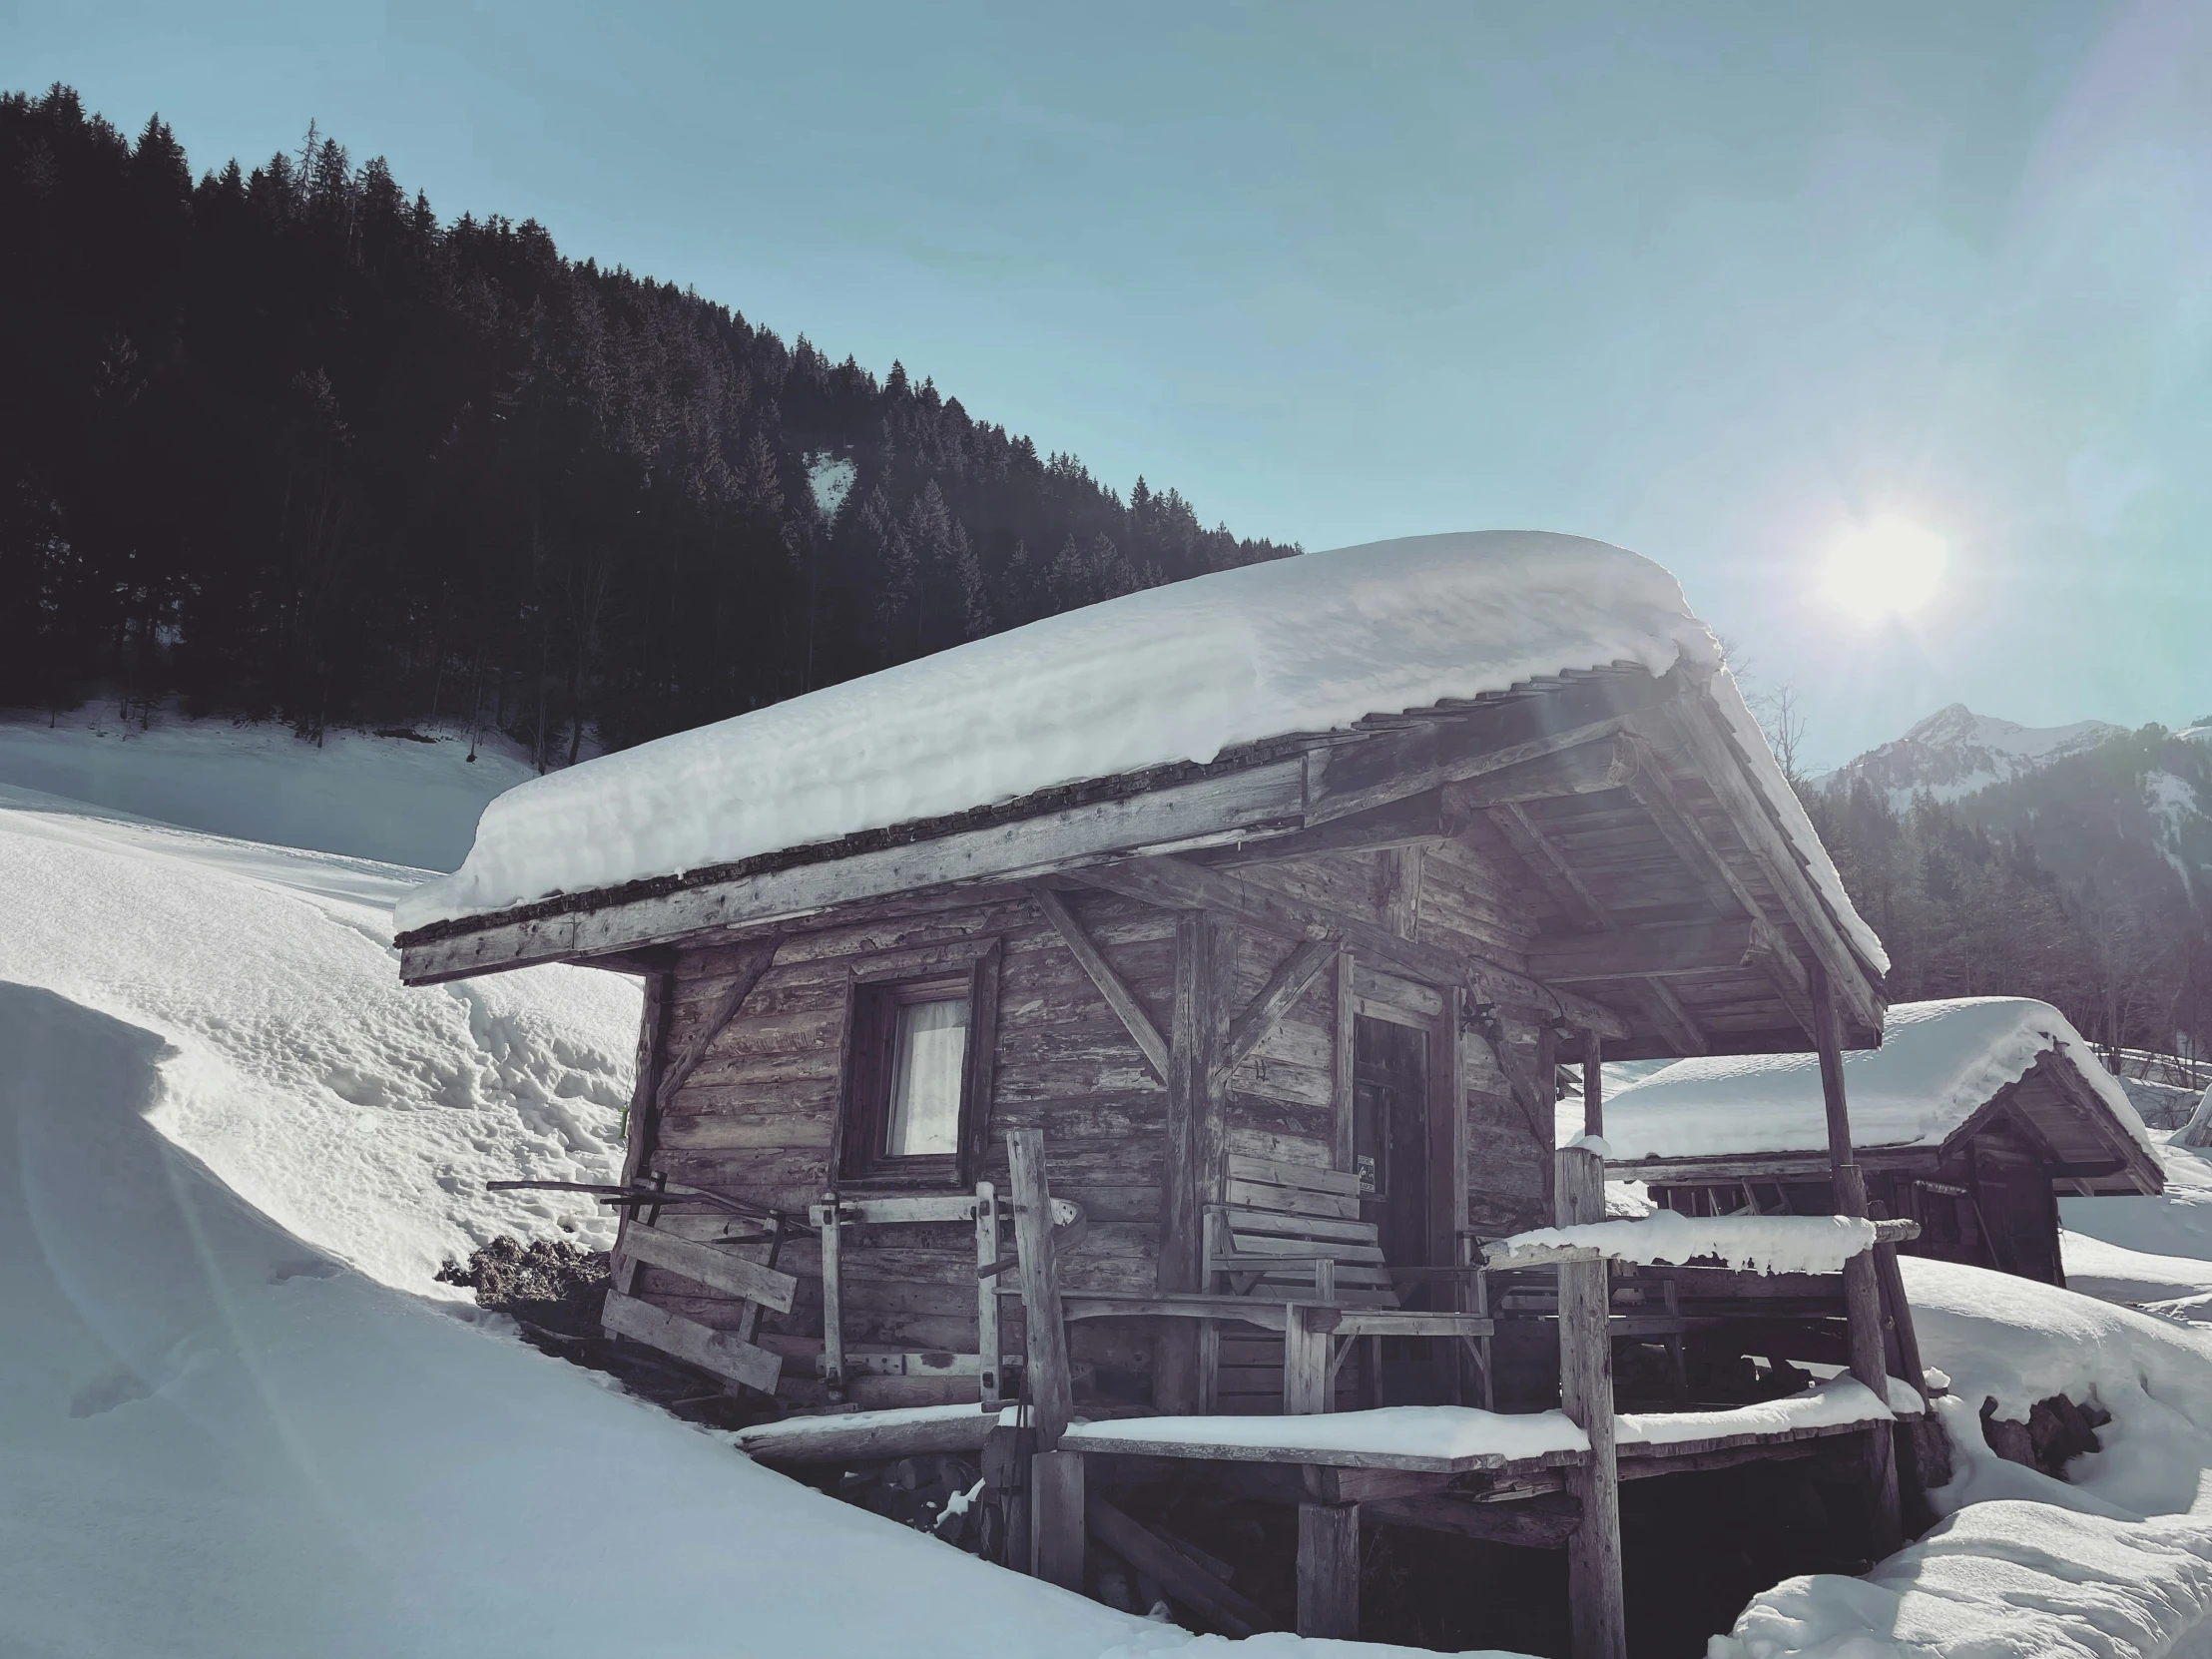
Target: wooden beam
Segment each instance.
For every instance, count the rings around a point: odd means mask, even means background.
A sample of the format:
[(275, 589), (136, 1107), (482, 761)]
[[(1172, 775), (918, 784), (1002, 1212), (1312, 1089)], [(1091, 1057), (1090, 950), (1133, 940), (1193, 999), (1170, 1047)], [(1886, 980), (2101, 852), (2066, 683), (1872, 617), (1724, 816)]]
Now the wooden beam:
[[(669, 1024), (675, 1002), (675, 977), (672, 969), (665, 968), (646, 977), (636, 1057), (636, 1069), (631, 1101), (623, 1115), (625, 1150), (620, 1184), (627, 1189), (641, 1183), (656, 1148), (659, 1122), (659, 1082), (667, 1063)], [(635, 1208), (623, 1211), (610, 1264), (610, 1282), (614, 1291), (627, 1294), (634, 1290), (640, 1264), (623, 1247), (629, 1231), (650, 1217)]]
[(1344, 952), (1336, 940), (1314, 940), (1298, 946), (1287, 958), (1252, 1004), (1231, 1024), (1218, 1065), (1222, 1082), (1254, 1053), (1285, 1015), (1324, 973), (1333, 969)]
[(1566, 1492), (1553, 1493), (1518, 1502), (1478, 1502), (1441, 1492), (1366, 1501), (1362, 1506), (1363, 1525), (1389, 1524), (1442, 1532), (1472, 1539), (1529, 1548), (1552, 1549), (1566, 1546), (1581, 1524), (1583, 1513), (1580, 1501)]
[(1332, 1095), (1333, 1129), (1333, 1166), (1340, 1172), (1356, 1171), (1356, 1079), (1358, 998), (1356, 990), (1356, 959), (1350, 950), (1340, 950), (1336, 958)]
[(1305, 763), (1294, 757), (1196, 781), (966, 830), (638, 896), (616, 888), (582, 908), (523, 919), (486, 918), (482, 924), (440, 939), (402, 938), (402, 980), (421, 984), (679, 940), (706, 930), (760, 926), (858, 903), (992, 881), (1020, 881), (1158, 845), (1181, 847), (1231, 841), (1302, 824), (1305, 801)]
[(1596, 1033), (1584, 1032), (1582, 1036), (1581, 1083), (1584, 1112), (1584, 1135), (1603, 1138), (1603, 1110), (1602, 1044)]
[(1007, 1133), (1009, 1173), (1025, 1329), (1027, 1368), (1025, 1384), (1033, 1405), (1038, 1451), (1054, 1452), (1072, 1414), (1072, 1375), (1062, 1314), (1042, 1130), (1016, 1128)]
[(1443, 800), (1448, 810), (1461, 814), (1538, 801), (1565, 799), (1624, 787), (1636, 768), (1636, 757), (1618, 740), (1601, 739), (1444, 787)]
[(1810, 981), (1804, 965), (1779, 931), (1762, 918), (1754, 922), (1745, 960), (1769, 979), (1810, 1041), (1817, 1040)]
[(707, 1244), (682, 1238), (641, 1223), (633, 1223), (624, 1234), (623, 1245), (627, 1257), (666, 1269), (696, 1283), (782, 1313), (791, 1311), (798, 1283), (795, 1276), (761, 1266), (745, 1258)]
[(996, 1413), (979, 1409), (972, 1414), (939, 1416), (885, 1423), (843, 1413), (791, 1417), (738, 1432), (737, 1446), (759, 1463), (780, 1467), (885, 1459), (938, 1452), (979, 1451), (996, 1425)]
[(1648, 977), (1639, 981), (1639, 990), (1648, 1012), (1662, 1037), (1682, 1055), (1693, 1056), (1706, 1054), (1711, 1046), (1693, 1017), (1662, 978)]
[(1309, 751), (1308, 823), (1325, 822), (1461, 780), (1482, 776), (1614, 735), (1626, 714), (1679, 696), (1682, 681), (1632, 673), (1619, 673), (1573, 680), (1552, 689), (1484, 703), (1354, 742)]
[(1057, 891), (1040, 883), (1031, 883), (1029, 889), (1031, 896), (1134, 1040), (1157, 1077), (1165, 1082), (1169, 1063), (1169, 1045), (1139, 1001), (1101, 953)]
[(1044, 1450), (1031, 1456), (1030, 1498), (1032, 1575), (1079, 1594), (1083, 1590), (1085, 1530), (1085, 1474), (1083, 1454), (1072, 1450)]
[(1307, 1503), (1300, 1504), (1297, 1576), (1297, 1634), (1303, 1638), (1333, 1638), (1356, 1642), (1360, 1633), (1360, 1505)]
[(1671, 740), (1685, 745), (1702, 779), (1725, 809), (1812, 954), (1826, 970), (1839, 1007), (1872, 1042), (1879, 1042), (1883, 1026), (1880, 978), (1871, 967), (1861, 963), (1817, 889), (1762, 792), (1751, 782), (1746, 763), (1707, 695), (1683, 699), (1671, 712), (1651, 711), (1636, 717), (1633, 725), (1663, 748)]
[(1442, 791), (1430, 791), (1307, 829), (1239, 842), (1190, 854), (1194, 861), (1225, 868), (1355, 852), (1372, 852), (1403, 847), (1426, 847), (1450, 838), (1456, 832), (1446, 813)]
[[(1840, 1020), (1825, 970), (1817, 963), (1812, 974), (1816, 1032), (1837, 1214), (1864, 1218), (1868, 1213), (1864, 1174), (1855, 1161), (1841, 1059)], [(1882, 1320), (1879, 1273), (1871, 1251), (1848, 1259), (1843, 1271), (1852, 1374), (1887, 1404), (1889, 1376)], [(1878, 1560), (1902, 1546), (1903, 1532), (1894, 1435), (1888, 1423), (1879, 1423), (1867, 1435), (1867, 1467), (1873, 1494), (1870, 1552)]]
[(1424, 853), (1420, 847), (1403, 847), (1382, 854), (1385, 872), (1386, 890), (1383, 908), (1386, 929), (1396, 937), (1411, 940), (1417, 935), (1420, 894), (1424, 867)]
[(1160, 1536), (1093, 1491), (1085, 1499), (1089, 1529), (1099, 1542), (1158, 1583), (1167, 1595), (1211, 1630), (1238, 1640), (1274, 1628), (1266, 1612), (1225, 1582), (1214, 1577)]
[(658, 1086), (657, 1103), (664, 1106), (673, 1099), (705, 1057), (716, 1038), (725, 1029), (774, 961), (777, 945), (774, 940), (753, 943), (747, 949), (732, 980), (700, 1025), (694, 1030), (681, 1055), (672, 1064)]
[[(1221, 1197), (1227, 1136), (1226, 1103), (1218, 1061), (1226, 1036), (1225, 1006), (1231, 953), (1220, 921), (1208, 911), (1195, 909), (1178, 916), (1167, 1111), (1167, 1129), (1156, 1281), (1162, 1294), (1188, 1294), (1202, 1291), (1205, 1211)], [(1162, 1323), (1155, 1338), (1155, 1404), (1169, 1414), (1197, 1414), (1205, 1409), (1207, 1332), (1199, 1324), (1179, 1320)]]
[(1639, 764), (1627, 783), (1628, 792), (1649, 815), (1680, 859), (1705, 888), (1716, 909), (1722, 915), (1739, 914), (1756, 917), (1762, 914), (1758, 900), (1680, 800), (1660, 761), (1647, 745), (1635, 744), (1633, 751)]
[(1755, 923), (1747, 917), (1729, 920), (1669, 923), (1533, 941), (1529, 953), (1530, 974), (1550, 984), (1581, 982), (1730, 970), (1742, 967), (1752, 940)]
[(783, 1358), (746, 1342), (729, 1332), (718, 1331), (697, 1322), (668, 1313), (645, 1302), (610, 1289), (602, 1313), (603, 1328), (613, 1335), (630, 1338), (709, 1372), (767, 1393), (774, 1393), (781, 1376)]
[[(1608, 1264), (1602, 1262), (1563, 1264), (1558, 1270), (1561, 1409), (1587, 1434), (1591, 1446), (1586, 1461), (1566, 1471), (1566, 1489), (1578, 1502), (1581, 1514), (1567, 1545), (1572, 1659), (1627, 1659), (1613, 1391)], [(1561, 1227), (1605, 1220), (1603, 1161), (1594, 1149), (1571, 1146), (1555, 1153), (1555, 1217)]]
[(1511, 803), (1490, 812), (1486, 817), (1526, 867), (1537, 884), (1575, 925), (1591, 928), (1609, 927), (1610, 918), (1603, 904), (1520, 804)]
[(1371, 923), (1295, 900), (1244, 881), (1231, 872), (1208, 869), (1172, 855), (1152, 855), (1070, 873), (1078, 881), (1170, 908), (1199, 908), (1280, 937), (1304, 939), (1338, 935), (1365, 963), (1438, 986), (1465, 983), (1485, 1000), (1559, 1013), (1571, 1023), (1620, 1040), (1630, 1035), (1629, 1022), (1594, 1000), (1548, 986), (1497, 963), (1399, 938)]

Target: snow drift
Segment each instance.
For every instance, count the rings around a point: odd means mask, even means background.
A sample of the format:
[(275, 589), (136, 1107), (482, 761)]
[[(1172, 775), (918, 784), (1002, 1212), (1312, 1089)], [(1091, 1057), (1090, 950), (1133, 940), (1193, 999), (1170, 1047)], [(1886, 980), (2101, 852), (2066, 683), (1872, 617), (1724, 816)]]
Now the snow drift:
[[(994, 1651), (1087, 1658), (1123, 1644), (1166, 1645), (1176, 1634), (994, 1568), (768, 1472), (658, 1410), (358, 1274), (258, 1213), (154, 1129), (178, 1053), (159, 1036), (41, 989), (0, 982), (0, 1186), (20, 1199), (0, 1208), (0, 1599), (14, 1651), (54, 1654), (399, 1655), (720, 1654), (969, 1655), (984, 1631)], [(655, 1584), (649, 1618), (621, 1585)], [(869, 1593), (830, 1593), (845, 1572)]]
[[(1615, 546), (1556, 534), (1497, 532), (1414, 537), (1264, 563), (1125, 595), (527, 783), (489, 807), (461, 870), (401, 902), (400, 930), (511, 907), (556, 893), (596, 890), (1019, 798), (1045, 788), (1178, 762), (1208, 762), (1237, 745), (1492, 693), (1540, 677), (1629, 663), (1661, 675), (1682, 662), (1718, 669), (1720, 649), (1664, 568)], [(1712, 688), (1757, 782), (1858, 950), (1885, 967), (1880, 941), (1858, 916), (1731, 679), (1720, 673)]]

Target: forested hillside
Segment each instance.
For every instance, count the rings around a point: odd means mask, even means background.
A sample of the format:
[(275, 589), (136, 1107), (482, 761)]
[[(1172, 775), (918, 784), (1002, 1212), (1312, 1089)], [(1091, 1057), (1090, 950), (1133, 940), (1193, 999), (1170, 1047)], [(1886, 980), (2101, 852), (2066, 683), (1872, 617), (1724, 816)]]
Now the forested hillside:
[(437, 218), (424, 196), (312, 132), (297, 154), (195, 176), (158, 118), (132, 143), (60, 87), (0, 101), (0, 705), (69, 704), (99, 688), (141, 705), (172, 696), (195, 712), (282, 719), (309, 736), (332, 724), (481, 719), (527, 743), (542, 767), (706, 722), (1117, 592), (1296, 551), (1203, 528), (1182, 496), (1138, 482), (1127, 498), (893, 366), (883, 379), (679, 287), (564, 257), (537, 224)]
[(1899, 808), (1862, 773), (1839, 773), (1835, 787), (1804, 786), (1799, 791), (1857, 905), (1880, 933), (1894, 960), (1888, 984), (1894, 1001), (2004, 992), (2049, 1000), (2096, 1042), (2172, 1051), (2179, 1036), (2212, 1049), (2212, 746), (2150, 726), (1947, 803), (1924, 791)]

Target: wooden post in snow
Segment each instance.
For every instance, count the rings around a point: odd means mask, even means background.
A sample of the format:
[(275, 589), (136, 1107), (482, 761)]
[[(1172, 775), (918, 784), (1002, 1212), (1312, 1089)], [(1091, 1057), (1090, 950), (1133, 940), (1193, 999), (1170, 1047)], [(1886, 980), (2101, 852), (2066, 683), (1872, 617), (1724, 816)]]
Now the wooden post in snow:
[(1024, 1316), (1028, 1389), (1032, 1403), (1036, 1449), (1029, 1467), (1030, 1556), (1033, 1574), (1064, 1587), (1081, 1591), (1084, 1549), (1084, 1473), (1081, 1453), (1057, 1449), (1072, 1412), (1072, 1375), (1062, 1314), (1042, 1131), (1022, 1128), (1008, 1132), (1009, 1173)]
[[(1566, 1470), (1567, 1489), (1581, 1504), (1581, 1518), (1567, 1545), (1572, 1659), (1624, 1659), (1627, 1653), (1611, 1355), (1609, 1263), (1602, 1260), (1558, 1267), (1561, 1403), (1566, 1414), (1586, 1432), (1591, 1446), (1587, 1464)], [(1596, 1150), (1575, 1145), (1555, 1153), (1556, 1217), (1559, 1226), (1604, 1221), (1603, 1158)]]
[[(1818, 959), (1810, 968), (1810, 984), (1837, 1213), (1864, 1219), (1868, 1212), (1864, 1173), (1855, 1160), (1843, 1075), (1839, 1018), (1830, 981)], [(1847, 1260), (1843, 1272), (1852, 1375), (1887, 1404), (1888, 1376), (1878, 1271), (1875, 1255), (1869, 1250)], [(1869, 1548), (1877, 1560), (1895, 1552), (1904, 1542), (1893, 1427), (1887, 1422), (1875, 1424), (1866, 1437), (1873, 1516)]]
[(1360, 1620), (1360, 1516), (1358, 1503), (1301, 1502), (1299, 1509), (1296, 1633), (1301, 1636), (1358, 1640)]

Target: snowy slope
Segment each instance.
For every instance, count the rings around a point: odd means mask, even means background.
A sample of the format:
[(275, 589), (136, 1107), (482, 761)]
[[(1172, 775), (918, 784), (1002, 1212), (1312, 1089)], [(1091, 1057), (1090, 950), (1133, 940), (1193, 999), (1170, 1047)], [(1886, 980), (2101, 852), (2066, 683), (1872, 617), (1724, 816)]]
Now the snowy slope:
[(640, 995), (634, 980), (586, 970), (550, 967), (427, 991), (399, 987), (390, 943), (389, 905), (426, 872), (137, 823), (22, 790), (0, 789), (0, 890), (12, 895), (0, 939), (0, 979), (41, 987), (159, 1035), (178, 1051), (166, 1068), (159, 1127), (276, 1223), (387, 1283), (434, 1294), (461, 1295), (430, 1281), (439, 1264), (502, 1231), (538, 1236), (570, 1217), (580, 1243), (604, 1242), (612, 1227), (587, 1200), (483, 1193), (488, 1178), (602, 1180), (619, 1168), (617, 1124), (630, 1087)]
[(62, 716), (52, 730), (44, 717), (0, 717), (0, 783), (202, 830), (440, 871), (459, 866), (486, 803), (537, 774), (502, 740), (485, 740), (469, 764), (466, 738), (440, 733), (429, 743), (332, 730), (321, 747), (299, 740), (281, 726), (249, 726), (157, 716), (151, 730), (113, 721), (104, 706)]
[[(563, 894), (594, 891), (1016, 799), (1054, 786), (1181, 762), (1208, 762), (1241, 743), (1348, 727), (1364, 717), (1499, 692), (1536, 678), (1630, 663), (1661, 675), (1682, 662), (1718, 670), (1720, 648), (1663, 567), (1607, 544), (1554, 534), (1497, 532), (1416, 537), (1262, 563), (1128, 594), (529, 782), (488, 808), (462, 869), (408, 897), (397, 914), (402, 931)], [(1711, 684), (1748, 767), (1857, 950), (1886, 968), (1881, 943), (1853, 909), (1831, 862), (1725, 670)]]
[(1816, 780), (1822, 787), (1842, 790), (1861, 777), (1900, 809), (1924, 789), (1939, 801), (1951, 801), (1995, 783), (2004, 782), (2124, 734), (2124, 728), (2094, 720), (2051, 728), (2028, 728), (2009, 721), (1974, 714), (1962, 704), (1953, 704), (1917, 724), (1900, 739), (1863, 754), (1836, 771)]
[[(198, 1087), (191, 1058), (151, 1031), (42, 989), (0, 983), (0, 1190), (19, 1196), (0, 1208), (0, 1647), (36, 1656), (221, 1655), (234, 1659), (601, 1655), (971, 1655), (977, 1651), (1083, 1659), (1126, 1646), (1180, 1646), (1180, 1635), (997, 1569), (758, 1468), (716, 1440), (532, 1351), (355, 1273), (264, 1216), (153, 1127), (176, 1114), (173, 1086)], [(847, 1576), (868, 1594), (834, 1594)], [(649, 1617), (634, 1590), (651, 1583)]]

